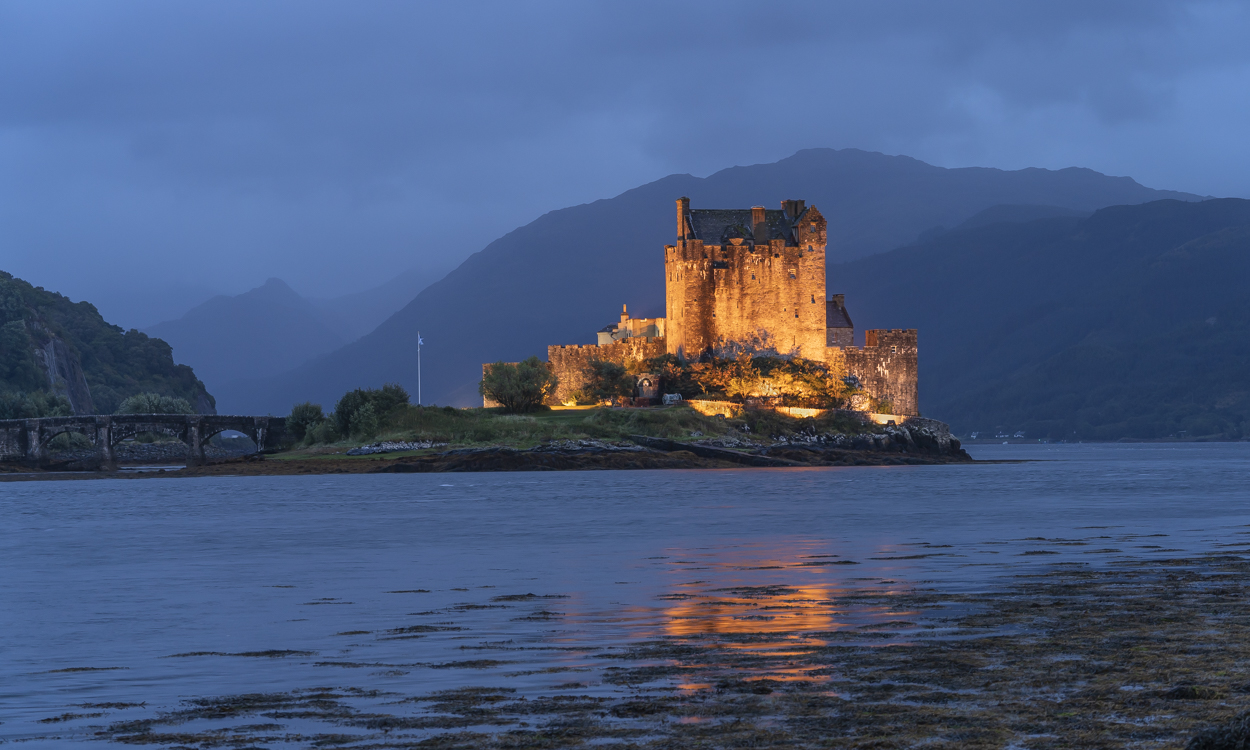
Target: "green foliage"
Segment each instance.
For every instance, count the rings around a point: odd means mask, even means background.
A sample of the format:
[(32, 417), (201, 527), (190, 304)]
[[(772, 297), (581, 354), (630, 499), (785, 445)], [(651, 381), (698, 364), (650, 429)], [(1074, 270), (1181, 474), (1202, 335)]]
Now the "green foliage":
[(625, 366), (610, 361), (598, 360), (591, 360), (587, 365), (585, 392), (593, 399), (597, 401), (612, 401), (618, 398), (632, 395), (636, 385), (636, 378), (628, 373)]
[(386, 384), (380, 389), (356, 389), (345, 394), (338, 402), (333, 413), (339, 435), (349, 435), (354, 434), (353, 421), (357, 419), (357, 413), (368, 406), (376, 419), (381, 419), (398, 407), (409, 403), (409, 395), (404, 388), (396, 384)]
[(321, 405), (308, 402), (304, 402), (294, 406), (286, 421), (287, 434), (295, 441), (302, 441), (308, 433), (309, 428), (325, 419)]
[(706, 396), (743, 402), (749, 400), (781, 405), (815, 408), (844, 408), (856, 391), (843, 380), (844, 372), (820, 362), (794, 357), (770, 356), (754, 356), (744, 351), (735, 357), (713, 358), (698, 362), (683, 362), (669, 354), (655, 358), (648, 363), (652, 371), (659, 373), (664, 380), (666, 393), (682, 393), (683, 398)]
[(48, 448), (52, 451), (85, 450), (93, 448), (93, 443), (84, 435), (80, 433), (71, 431), (57, 434), (48, 442)]
[(499, 403), (506, 412), (513, 414), (528, 413), (541, 408), (546, 398), (555, 392), (558, 381), (547, 365), (535, 356), (516, 364), (497, 362), (490, 366), (479, 385), (479, 393)]
[(41, 391), (25, 393), (7, 391), (0, 393), (0, 419), (22, 419), (48, 417), (73, 416), (69, 401), (64, 396), (54, 396)]
[(34, 359), (34, 350), (56, 337), (63, 341), (78, 358), (99, 413), (110, 413), (119, 407), (124, 397), (145, 392), (157, 392), (179, 397), (192, 404), (204, 397), (210, 405), (214, 402), (190, 367), (175, 364), (169, 344), (135, 330), (125, 331), (104, 321), (94, 306), (86, 302), (74, 303), (62, 295), (47, 291), (0, 271), (0, 390), (30, 392), (47, 387), (47, 379)]
[(337, 429), (337, 423), (332, 413), (329, 418), (324, 419), (312, 425), (308, 428), (304, 438), (304, 445), (327, 444), (336, 442), (340, 440), (341, 436)]
[(504, 445), (525, 448), (550, 440), (578, 439), (627, 440), (632, 434), (675, 439), (688, 439), (696, 432), (706, 437), (758, 435), (779, 436), (811, 431), (857, 433), (875, 429), (846, 414), (832, 413), (817, 419), (796, 419), (768, 410), (746, 410), (741, 418), (727, 419), (706, 416), (688, 407), (644, 409), (621, 409), (605, 408), (554, 410), (522, 415), (505, 414), (501, 409), (461, 409), (409, 406), (392, 413), (381, 425), (380, 435), (387, 439), (447, 443), (454, 445)]
[(380, 426), (378, 416), (373, 403), (367, 403), (352, 414), (350, 425), (350, 436), (356, 440), (367, 440), (377, 435)]
[(19, 319), (10, 321), (0, 326), (0, 384), (25, 391), (34, 391), (46, 386), (46, 381), (35, 360), (32, 343), (24, 321)]
[(185, 399), (161, 395), (156, 393), (140, 393), (125, 399), (118, 408), (116, 413), (121, 414), (195, 414), (194, 410)]

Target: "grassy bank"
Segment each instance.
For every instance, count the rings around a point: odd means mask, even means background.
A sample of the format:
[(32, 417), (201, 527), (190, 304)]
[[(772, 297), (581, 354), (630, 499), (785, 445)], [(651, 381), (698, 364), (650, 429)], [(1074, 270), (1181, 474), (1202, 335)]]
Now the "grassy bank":
[[(730, 419), (706, 416), (686, 406), (642, 409), (582, 408), (561, 408), (525, 415), (508, 415), (497, 409), (464, 409), (403, 405), (387, 415), (378, 434), (363, 443), (387, 441), (444, 443), (451, 447), (504, 446), (523, 450), (552, 440), (581, 440), (622, 441), (634, 434), (680, 440), (727, 436), (771, 439), (815, 432), (856, 434), (881, 429), (873, 425), (865, 425), (847, 415), (834, 414), (815, 419), (797, 419), (767, 411), (749, 412), (740, 418)], [(340, 452), (363, 442), (359, 441), (343, 441), (296, 449), (292, 455)]]

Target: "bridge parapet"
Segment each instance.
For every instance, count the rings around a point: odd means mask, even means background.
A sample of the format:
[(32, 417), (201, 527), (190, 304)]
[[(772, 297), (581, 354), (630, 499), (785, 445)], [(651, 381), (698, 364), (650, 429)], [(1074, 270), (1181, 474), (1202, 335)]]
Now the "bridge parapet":
[(258, 453), (279, 447), (285, 436), (285, 418), (265, 416), (160, 414), (127, 414), (123, 415), (93, 415), (12, 420), (0, 420), (0, 460), (17, 460), (36, 466), (47, 462), (47, 443), (58, 434), (76, 432), (88, 438), (95, 447), (100, 464), (106, 467), (115, 466), (114, 449), (119, 442), (146, 432), (158, 432), (176, 437), (189, 446), (188, 464), (193, 465), (205, 463), (204, 445), (211, 437), (228, 430), (238, 431), (248, 436), (256, 444)]

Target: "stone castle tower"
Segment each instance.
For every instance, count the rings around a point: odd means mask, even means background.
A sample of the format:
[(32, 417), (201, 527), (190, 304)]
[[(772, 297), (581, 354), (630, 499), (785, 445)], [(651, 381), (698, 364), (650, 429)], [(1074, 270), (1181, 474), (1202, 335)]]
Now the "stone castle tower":
[(677, 244), (665, 246), (667, 351), (684, 358), (697, 357), (724, 344), (762, 338), (779, 351), (823, 362), (828, 344), (825, 266), (827, 223), (818, 210), (801, 200), (784, 200), (780, 211), (757, 206), (750, 209), (691, 209), (688, 197), (677, 200)]

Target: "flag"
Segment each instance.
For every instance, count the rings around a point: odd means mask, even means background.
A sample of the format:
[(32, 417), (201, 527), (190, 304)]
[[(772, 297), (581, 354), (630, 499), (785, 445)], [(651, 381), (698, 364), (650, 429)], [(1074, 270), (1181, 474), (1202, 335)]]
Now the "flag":
[(423, 345), (423, 340), (419, 335), (418, 338), (418, 346)]

